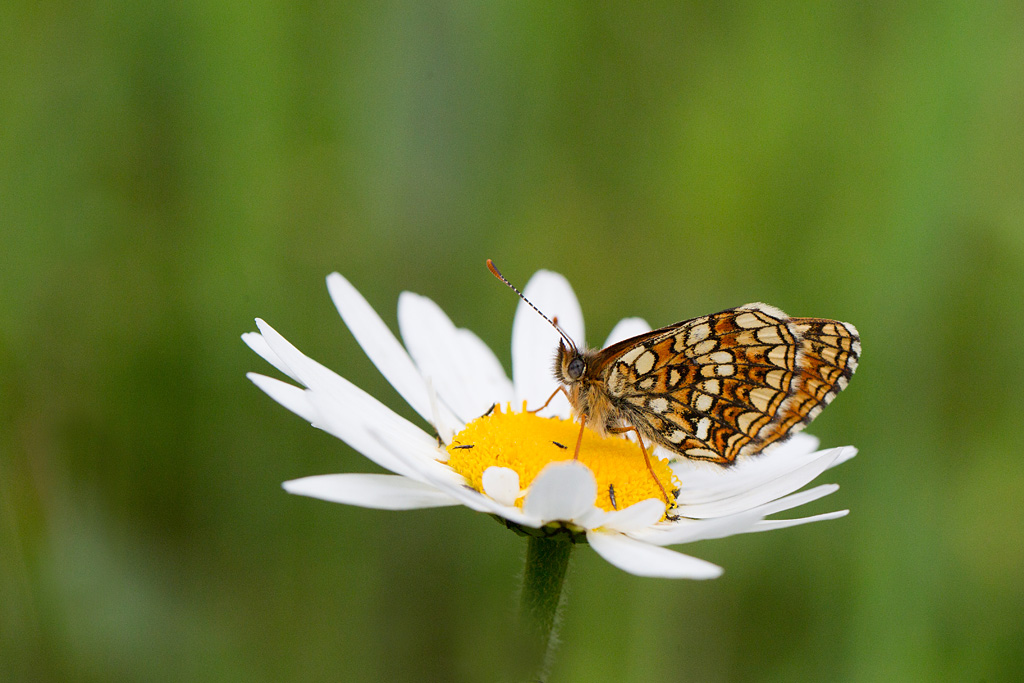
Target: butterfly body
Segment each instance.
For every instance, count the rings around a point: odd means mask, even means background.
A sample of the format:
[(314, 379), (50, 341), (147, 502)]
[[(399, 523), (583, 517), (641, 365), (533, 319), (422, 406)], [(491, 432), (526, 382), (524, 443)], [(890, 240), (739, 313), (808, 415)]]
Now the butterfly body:
[[(575, 415), (601, 436), (607, 435), (609, 431), (624, 427), (630, 424), (623, 412), (624, 406), (615, 404), (614, 396), (608, 392), (605, 374), (602, 370), (601, 351), (592, 349), (578, 350), (560, 343), (556, 356), (554, 370), (555, 376), (565, 389)], [(582, 374), (578, 370), (582, 366)]]
[(553, 372), (568, 396), (576, 417), (601, 435), (634, 429), (643, 437), (682, 457), (730, 465), (740, 456), (757, 453), (802, 429), (846, 386), (857, 365), (860, 352), (859, 334), (852, 325), (833, 320), (790, 317), (775, 307), (756, 303), (675, 324), (628, 339), (601, 350), (579, 349), (571, 343), (560, 342)]

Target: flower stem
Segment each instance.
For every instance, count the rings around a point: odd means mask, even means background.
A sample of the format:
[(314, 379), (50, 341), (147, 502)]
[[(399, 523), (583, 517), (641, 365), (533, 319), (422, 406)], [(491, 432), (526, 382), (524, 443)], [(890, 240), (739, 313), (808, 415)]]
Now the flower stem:
[(529, 650), (528, 661), (536, 680), (544, 680), (553, 662), (557, 640), (560, 611), (559, 607), (564, 601), (563, 587), (573, 543), (564, 538), (551, 538), (539, 536), (528, 536), (528, 541), (520, 607), (520, 617)]

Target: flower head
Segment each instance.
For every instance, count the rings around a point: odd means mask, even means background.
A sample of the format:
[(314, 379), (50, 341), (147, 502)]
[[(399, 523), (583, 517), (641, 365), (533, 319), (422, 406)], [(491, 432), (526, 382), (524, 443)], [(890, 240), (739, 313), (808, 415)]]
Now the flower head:
[[(764, 518), (833, 493), (839, 486), (829, 484), (797, 492), (825, 470), (856, 455), (852, 446), (818, 451), (816, 438), (800, 433), (765, 456), (750, 458), (728, 469), (687, 461), (655, 447), (648, 467), (635, 441), (583, 432), (578, 460), (572, 457), (581, 428), (570, 420), (570, 406), (561, 393), (534, 415), (523, 408), (542, 405), (556, 385), (549, 366), (559, 334), (521, 302), (513, 323), (511, 382), (493, 353), (473, 332), (457, 328), (432, 300), (406, 292), (399, 297), (398, 316), (403, 345), (349, 282), (336, 272), (327, 278), (329, 292), (341, 316), (369, 358), (436, 435), (403, 418), (365, 392), (297, 350), (266, 323), (257, 319), (258, 332), (242, 335), (248, 346), (302, 387), (251, 372), (249, 378), (280, 404), (345, 442), (393, 474), (329, 474), (284, 482), (287, 491), (335, 502), (391, 510), (461, 505), (494, 515), (521, 532), (540, 534), (562, 533), (577, 541), (584, 540), (611, 564), (637, 575), (679, 578), (715, 578), (723, 570), (714, 564), (668, 549), (668, 545), (786, 527), (846, 515), (846, 510), (798, 519), (768, 520)], [(524, 292), (540, 308), (557, 317), (560, 327), (573, 339), (583, 341), (583, 316), (568, 282), (558, 274), (540, 270), (529, 282)], [(622, 320), (611, 333), (608, 344), (651, 329), (640, 319)], [(671, 491), (667, 507), (662, 491)]]

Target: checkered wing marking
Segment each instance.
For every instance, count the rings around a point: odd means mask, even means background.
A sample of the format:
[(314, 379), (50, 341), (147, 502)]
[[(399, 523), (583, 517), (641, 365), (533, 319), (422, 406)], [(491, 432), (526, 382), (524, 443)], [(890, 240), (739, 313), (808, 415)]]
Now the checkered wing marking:
[(645, 436), (684, 457), (730, 464), (740, 455), (755, 453), (805, 426), (845, 386), (856, 364), (859, 346), (854, 328), (838, 321), (788, 318), (782, 311), (761, 303), (748, 305), (673, 325), (609, 348), (604, 371), (606, 385), (621, 416)]
[(833, 320), (812, 318), (792, 318), (791, 322), (801, 338), (801, 356), (799, 377), (785, 416), (779, 422), (779, 428), (783, 433), (798, 430), (812, 421), (847, 385), (858, 365), (861, 347), (859, 334), (853, 325)]

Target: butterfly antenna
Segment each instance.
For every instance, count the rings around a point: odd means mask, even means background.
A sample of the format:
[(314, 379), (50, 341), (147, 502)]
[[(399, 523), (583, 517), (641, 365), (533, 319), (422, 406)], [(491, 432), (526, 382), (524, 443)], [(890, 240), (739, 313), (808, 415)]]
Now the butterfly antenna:
[(574, 351), (577, 347), (573, 341), (561, 328), (556, 322), (549, 318), (524, 296), (521, 291), (517, 288), (503, 276), (493, 263), (491, 259), (487, 259), (486, 262), (487, 267), (494, 276), (500, 280), (510, 288), (526, 303), (555, 329), (559, 334), (569, 345)]

